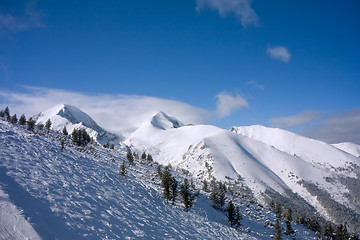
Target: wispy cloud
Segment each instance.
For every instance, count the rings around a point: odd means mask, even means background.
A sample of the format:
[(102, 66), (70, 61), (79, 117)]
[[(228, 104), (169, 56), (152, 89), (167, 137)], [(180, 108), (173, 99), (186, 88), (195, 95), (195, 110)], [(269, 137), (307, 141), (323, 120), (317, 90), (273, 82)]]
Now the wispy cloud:
[(303, 129), (300, 133), (305, 136), (323, 141), (328, 143), (351, 142), (358, 144), (360, 144), (360, 108), (351, 110), (335, 114), (333, 114), (317, 111), (304, 111), (296, 115), (284, 117), (274, 118), (269, 121), (272, 127), (277, 127), (285, 129), (290, 129), (296, 127), (300, 127)]
[(31, 0), (26, 3), (25, 6), (24, 10), (24, 14), (20, 16), (15, 16), (7, 13), (3, 13), (0, 8), (0, 30), (4, 30), (13, 32), (17, 32), (27, 30), (32, 28), (36, 28), (43, 27), (44, 25), (41, 20), (42, 16), (42, 15), (36, 6), (37, 2), (36, 0)]
[(222, 18), (230, 14), (234, 14), (244, 27), (251, 26), (256, 26), (259, 24), (259, 20), (254, 10), (251, 6), (252, 0), (196, 0), (197, 5), (196, 9), (199, 11), (209, 8), (209, 9), (217, 11)]
[(252, 81), (248, 81), (247, 84), (248, 85), (253, 86), (251, 87), (255, 88), (263, 90), (265, 89), (264, 85), (260, 84), (255, 81), (251, 80)]
[(240, 108), (248, 106), (247, 101), (239, 95), (233, 96), (227, 93), (221, 93), (216, 96), (217, 100), (217, 106), (216, 110), (208, 110), (184, 103), (179, 101), (147, 96), (128, 95), (120, 94), (88, 94), (58, 89), (54, 89), (34, 87), (25, 87), (25, 91), (20, 92), (3, 90), (0, 89), (0, 102), (9, 106), (12, 113), (24, 113), (28, 116), (32, 116), (40, 112), (59, 104), (64, 103), (72, 105), (77, 107), (89, 114), (99, 125), (114, 132), (126, 134), (134, 130), (146, 121), (150, 120), (153, 115), (160, 111), (163, 111), (170, 115), (178, 118), (185, 123), (199, 124), (200, 123), (210, 123), (219, 118), (229, 115)]
[(290, 116), (287, 116), (275, 118), (270, 119), (269, 121), (272, 127), (276, 127), (286, 129), (290, 129), (297, 126), (303, 126), (317, 119), (319, 119), (320, 115), (320, 111), (303, 111), (298, 114)]
[(232, 94), (225, 92), (223, 92), (216, 95), (217, 103), (217, 108), (216, 110), (219, 117), (223, 117), (228, 116), (234, 112), (242, 108), (247, 107), (248, 107), (248, 103), (247, 100), (240, 95), (239, 94), (235, 95), (230, 95)]
[(269, 54), (271, 58), (282, 61), (282, 62), (287, 63), (290, 61), (291, 57), (291, 55), (287, 48), (283, 46), (279, 46), (271, 47), (269, 45), (265, 53)]
[(350, 142), (360, 144), (360, 108), (358, 108), (333, 115), (328, 117), (318, 125), (307, 128), (304, 132), (304, 135), (312, 138), (321, 140), (329, 143)]

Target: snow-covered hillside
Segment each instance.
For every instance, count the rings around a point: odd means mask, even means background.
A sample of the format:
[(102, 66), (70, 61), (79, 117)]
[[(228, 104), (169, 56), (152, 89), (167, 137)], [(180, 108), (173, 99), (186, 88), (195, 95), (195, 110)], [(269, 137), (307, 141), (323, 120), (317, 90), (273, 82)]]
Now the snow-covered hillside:
[(332, 144), (333, 146), (346, 152), (355, 156), (356, 157), (360, 158), (360, 145), (355, 144), (350, 142), (341, 142), (343, 143)]
[(112, 144), (119, 145), (119, 143), (123, 138), (123, 137), (106, 131), (99, 126), (91, 117), (79, 109), (73, 106), (66, 104), (61, 104), (51, 108), (40, 113), (34, 117), (37, 124), (41, 123), (45, 125), (49, 118), (52, 123), (51, 129), (58, 131), (62, 131), (65, 126), (67, 130), (70, 134), (74, 129), (85, 129), (92, 138), (100, 144), (102, 145), (107, 143)]
[[(274, 221), (275, 215), (255, 203), (233, 196), (233, 201), (238, 202), (242, 215), (243, 231), (231, 228), (224, 213), (211, 207), (211, 202), (208, 198), (208, 193), (202, 191), (194, 200), (194, 205), (188, 212), (184, 211), (179, 198), (174, 205), (168, 204), (162, 196), (162, 192), (156, 172), (156, 165), (136, 162), (136, 166), (128, 167), (125, 177), (119, 175), (119, 165), (124, 160), (125, 152), (103, 148), (99, 146), (75, 147), (69, 138), (55, 132), (35, 134), (20, 127), (0, 120), (0, 224), (0, 239), (149, 239), (268, 239), (274, 232), (273, 227), (265, 223)], [(292, 224), (299, 239), (313, 239), (315, 234), (300, 225)], [(184, 177), (181, 172), (173, 170), (173, 174), (180, 181)], [(60, 139), (65, 139), (65, 150), (61, 150)], [(200, 182), (195, 181), (196, 187), (201, 188)], [(282, 239), (291, 239), (284, 235)]]
[[(160, 112), (125, 139), (124, 143), (140, 152), (145, 150), (154, 155), (158, 162), (165, 165), (169, 164), (183, 168), (200, 178), (210, 179), (214, 177), (221, 180), (234, 180), (239, 179), (250, 188), (257, 199), (263, 203), (270, 198), (288, 198), (290, 206), (298, 209), (307, 208), (303, 210), (315, 215), (315, 210), (327, 219), (339, 223), (347, 219), (352, 230), (360, 231), (357, 226), (360, 226), (360, 205), (357, 198), (360, 191), (352, 186), (354, 182), (359, 182), (359, 159), (328, 144), (303, 137), (286, 131), (258, 126), (234, 128), (230, 131), (207, 125), (196, 125), (171, 127), (171, 121)], [(296, 203), (290, 201), (295, 196), (299, 199)], [(343, 215), (344, 210), (349, 211)]]

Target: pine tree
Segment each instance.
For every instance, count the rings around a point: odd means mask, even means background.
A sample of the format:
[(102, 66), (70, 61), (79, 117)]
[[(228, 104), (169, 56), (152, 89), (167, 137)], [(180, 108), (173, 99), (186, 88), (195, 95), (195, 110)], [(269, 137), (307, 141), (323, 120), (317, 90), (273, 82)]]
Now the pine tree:
[(162, 174), (161, 165), (158, 165), (157, 169), (157, 173), (160, 180), (162, 178)]
[(276, 217), (280, 219), (281, 217), (282, 210), (281, 205), (278, 201), (275, 206)]
[(274, 228), (275, 234), (274, 238), (275, 240), (279, 240), (283, 239), (281, 237), (281, 227), (279, 222), (279, 218), (276, 218), (274, 224)]
[(68, 130), (67, 132), (66, 126), (64, 126), (63, 131), (62, 131), (65, 136), (69, 135), (68, 134)]
[(185, 210), (188, 211), (188, 210), (192, 205), (192, 199), (191, 194), (189, 188), (189, 183), (187, 177), (186, 179), (185, 177), (184, 182), (181, 188), (181, 194), (183, 199), (184, 207), (185, 205)]
[(214, 179), (211, 182), (211, 192), (209, 198), (210, 196), (210, 200), (212, 200), (212, 206), (216, 209), (220, 208), (219, 207), (218, 196), (219, 194), (216, 182)]
[(10, 121), (12, 124), (16, 124), (18, 120), (17, 117), (17, 115), (15, 114), (11, 117)]
[(133, 157), (131, 149), (128, 149), (127, 154), (127, 160), (128, 160), (130, 165), (134, 165), (134, 157)]
[(64, 149), (65, 142), (64, 139), (61, 139), (61, 151), (65, 150)]
[(203, 191), (207, 192), (208, 190), (208, 184), (206, 180), (204, 178), (203, 185)]
[(240, 210), (238, 206), (236, 206), (235, 211), (235, 220), (234, 218), (235, 227), (238, 228), (241, 226), (241, 222), (242, 216), (240, 212)]
[(77, 145), (79, 145), (79, 131), (78, 130), (74, 128), (71, 135), (72, 135), (73, 142)]
[(177, 187), (178, 183), (176, 179), (174, 178), (176, 177), (173, 177), (171, 183), (171, 196), (172, 202), (174, 205), (177, 194)]
[(126, 168), (125, 161), (122, 161), (121, 165), (120, 166), (120, 175), (124, 176), (126, 173)]
[(29, 118), (27, 122), (27, 130), (32, 131), (34, 128), (35, 124), (35, 120), (34, 120), (31, 118)]
[(270, 205), (270, 209), (274, 211), (275, 209), (275, 203), (273, 199), (270, 201), (269, 207)]
[(227, 211), (228, 221), (230, 222), (231, 228), (235, 223), (235, 209), (234, 205), (231, 200), (230, 200), (226, 209)]
[(333, 239), (333, 233), (334, 231), (331, 223), (327, 222), (324, 227), (324, 237), (327, 237), (329, 239)]
[(4, 118), (5, 114), (4, 115), (4, 110), (0, 110), (0, 117), (3, 118)]
[(110, 149), (114, 149), (114, 144), (111, 144)]
[(141, 156), (141, 160), (144, 160), (145, 161), (147, 156), (146, 155), (145, 151), (144, 151)]
[(150, 164), (153, 160), (153, 158), (151, 154), (148, 154), (147, 156), (147, 160)]
[(26, 123), (26, 118), (24, 114), (23, 113), (20, 117), (19, 122), (20, 125), (25, 125)]
[(163, 188), (163, 192), (165, 199), (166, 197), (167, 203), (169, 199), (170, 201), (170, 187), (172, 179), (171, 172), (170, 173), (170, 169), (167, 165), (164, 170), (162, 174), (161, 183), (161, 184)]
[(39, 130), (42, 130), (44, 127), (45, 126), (41, 123), (40, 122), (37, 126)]
[(48, 119), (45, 124), (45, 129), (46, 127), (47, 131), (51, 131), (50, 130), (52, 123), (50, 119)]
[(285, 216), (286, 229), (285, 234), (289, 235), (293, 233), (294, 232), (291, 225), (292, 217), (292, 212), (290, 208), (288, 208)]
[(336, 233), (336, 240), (346, 240), (347, 230), (345, 225), (341, 224), (339, 224), (338, 226), (337, 224)]
[(11, 120), (10, 119), (10, 111), (8, 107), (8, 106), (4, 109), (3, 113), (4, 111), (4, 116), (7, 121)]

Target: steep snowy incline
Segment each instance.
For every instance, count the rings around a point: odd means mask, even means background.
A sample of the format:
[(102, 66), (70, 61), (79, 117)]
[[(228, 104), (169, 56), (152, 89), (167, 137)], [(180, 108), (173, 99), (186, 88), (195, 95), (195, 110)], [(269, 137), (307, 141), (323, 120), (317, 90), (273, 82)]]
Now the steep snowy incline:
[(86, 129), (90, 136), (100, 144), (102, 145), (106, 143), (118, 145), (123, 138), (123, 137), (106, 131), (99, 126), (91, 117), (79, 109), (73, 106), (66, 104), (60, 104), (41, 113), (35, 116), (35, 119), (37, 124), (41, 123), (45, 125), (49, 118), (52, 123), (52, 129), (58, 131), (62, 131), (65, 126), (69, 134), (75, 129)]
[(360, 158), (360, 145), (355, 144), (350, 142), (344, 142), (342, 143), (332, 144), (333, 146), (350, 154), (351, 154), (356, 157)]

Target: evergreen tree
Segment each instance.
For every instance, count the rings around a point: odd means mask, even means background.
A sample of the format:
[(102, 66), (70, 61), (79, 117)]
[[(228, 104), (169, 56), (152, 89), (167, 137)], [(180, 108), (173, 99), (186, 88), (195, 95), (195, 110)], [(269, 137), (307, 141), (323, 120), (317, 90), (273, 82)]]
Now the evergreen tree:
[(161, 183), (161, 184), (163, 188), (163, 193), (168, 203), (168, 200), (170, 200), (170, 189), (172, 178), (170, 170), (170, 169), (167, 165), (164, 170), (162, 174)]
[(104, 144), (103, 147), (105, 148), (109, 148), (109, 143), (108, 142)]
[(226, 209), (227, 211), (228, 221), (230, 222), (231, 228), (235, 223), (235, 207), (231, 200), (230, 200)]
[(65, 150), (64, 149), (65, 142), (64, 139), (61, 139), (61, 151)]
[(25, 125), (26, 123), (26, 118), (24, 114), (23, 113), (20, 117), (19, 122), (20, 125)]
[(274, 228), (275, 234), (274, 238), (275, 240), (279, 240), (283, 239), (281, 237), (281, 227), (279, 222), (279, 218), (276, 218), (274, 224)]
[(133, 157), (131, 149), (128, 149), (127, 154), (127, 160), (128, 160), (130, 165), (134, 165), (134, 157)]
[(114, 144), (111, 144), (110, 149), (114, 149)]
[(68, 131), (67, 130), (65, 125), (62, 131), (65, 136), (69, 135), (68, 134)]
[(331, 223), (327, 222), (324, 227), (324, 237), (327, 237), (329, 239), (333, 239), (333, 233), (334, 231)]
[(219, 184), (219, 189), (218, 202), (219, 208), (222, 208), (224, 206), (226, 197), (226, 185), (220, 181)]
[(236, 206), (235, 211), (235, 220), (234, 218), (235, 227), (238, 228), (241, 226), (241, 222), (242, 216), (240, 212), (240, 210), (238, 206)]
[(287, 234), (288, 235), (293, 233), (294, 232), (291, 225), (292, 217), (292, 212), (290, 208), (288, 208), (285, 216), (286, 229), (285, 234)]
[(145, 161), (147, 156), (146, 155), (145, 151), (144, 151), (141, 156), (141, 160)]
[(281, 218), (281, 214), (282, 210), (281, 205), (278, 201), (275, 206), (276, 217), (280, 219)]
[(336, 233), (336, 240), (346, 240), (347, 230), (345, 225), (341, 224), (339, 224), (338, 226), (337, 224)]
[(275, 203), (273, 199), (270, 201), (269, 207), (270, 205), (270, 209), (274, 211), (275, 209)]
[(150, 164), (153, 160), (153, 158), (151, 154), (148, 154), (147, 156), (147, 160)]
[(203, 191), (207, 192), (208, 190), (208, 184), (206, 180), (204, 178), (203, 185)]
[(317, 220), (316, 216), (313, 216), (310, 221), (309, 223), (309, 227), (308, 225), (309, 229), (310, 229), (316, 232), (321, 232), (321, 227), (318, 221)]
[(162, 166), (158, 165), (157, 170), (157, 172), (159, 179), (162, 179), (162, 172), (161, 167)]
[(0, 110), (0, 117), (3, 118), (4, 118), (5, 114), (4, 115), (4, 110)]
[(4, 110), (3, 112), (4, 114), (5, 119), (8, 121), (10, 120), (10, 111), (8, 107), (8, 105)]
[(174, 178), (176, 177), (173, 177), (171, 183), (171, 196), (172, 202), (174, 205), (177, 194), (177, 187), (178, 183), (176, 179)]
[(45, 129), (46, 127), (47, 131), (51, 131), (50, 130), (52, 123), (50, 119), (48, 119), (45, 124)]
[(73, 142), (78, 145), (79, 145), (79, 131), (78, 130), (74, 128), (71, 135), (72, 135)]
[(192, 177), (191, 176), (190, 182), (190, 186), (193, 191), (195, 189), (195, 185)]
[(75, 129), (74, 129), (72, 133), (73, 142), (77, 145), (80, 146), (84, 146), (88, 144), (91, 140), (90, 136), (88, 134), (85, 129), (79, 129), (81, 130)]
[(219, 208), (218, 197), (219, 194), (216, 182), (214, 179), (211, 182), (211, 187), (210, 200), (212, 200), (212, 206), (216, 209), (218, 209)]
[(188, 210), (192, 205), (192, 199), (191, 194), (189, 188), (190, 188), (189, 183), (187, 177), (186, 179), (185, 177), (184, 182), (181, 188), (181, 194), (183, 199), (184, 207), (185, 205), (185, 210), (188, 211)]
[(120, 166), (120, 175), (124, 176), (126, 173), (126, 168), (125, 161), (122, 161), (121, 165)]
[(12, 124), (16, 124), (18, 120), (17, 117), (17, 115), (15, 114), (11, 117), (10, 121)]
[(27, 130), (32, 131), (34, 128), (35, 124), (35, 120), (34, 120), (31, 118), (29, 118), (27, 122)]
[(40, 122), (37, 126), (39, 130), (42, 130), (44, 127), (45, 126), (41, 123)]

